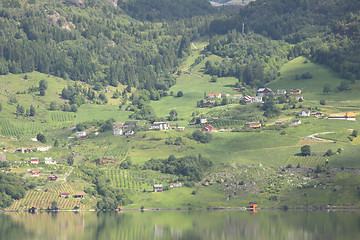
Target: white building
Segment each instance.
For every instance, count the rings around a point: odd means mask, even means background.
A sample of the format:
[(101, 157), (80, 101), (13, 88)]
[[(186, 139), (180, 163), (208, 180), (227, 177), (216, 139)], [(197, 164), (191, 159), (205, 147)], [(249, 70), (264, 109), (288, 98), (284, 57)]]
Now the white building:
[(50, 157), (45, 157), (45, 164), (48, 164), (55, 165), (56, 163), (57, 162)]

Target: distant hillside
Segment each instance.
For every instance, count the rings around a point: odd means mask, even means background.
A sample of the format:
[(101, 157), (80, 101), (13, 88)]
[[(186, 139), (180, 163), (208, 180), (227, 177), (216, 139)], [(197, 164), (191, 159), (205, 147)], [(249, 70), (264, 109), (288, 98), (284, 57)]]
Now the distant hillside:
[(358, 56), (360, 47), (360, 3), (356, 0), (330, 0), (326, 1), (314, 0), (275, 0), (271, 1), (265, 0), (260, 0), (252, 2), (240, 10), (239, 14), (230, 17), (225, 16), (221, 19), (214, 20), (210, 25), (210, 33), (215, 34), (225, 34), (234, 29), (239, 32), (243, 32), (243, 23), (245, 32), (252, 32), (258, 33), (276, 40), (283, 40), (297, 45), (293, 56), (307, 55), (319, 63), (325, 64), (341, 74), (341, 76), (350, 80), (360, 79), (360, 60)]
[(187, 18), (195, 16), (204, 15), (215, 12), (207, 0), (159, 0), (155, 1), (141, 0), (131, 0), (127, 1), (121, 0), (118, 2), (118, 6), (122, 8), (127, 14), (134, 18), (142, 20), (147, 20), (149, 21), (163, 19), (174, 19)]

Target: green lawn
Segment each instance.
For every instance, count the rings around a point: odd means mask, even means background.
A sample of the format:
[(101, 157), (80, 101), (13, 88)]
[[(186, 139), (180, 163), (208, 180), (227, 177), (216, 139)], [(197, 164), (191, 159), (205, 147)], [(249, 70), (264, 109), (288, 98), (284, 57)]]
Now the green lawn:
[[(266, 86), (274, 90), (281, 89), (286, 89), (288, 93), (290, 89), (303, 89), (303, 95), (306, 101), (315, 101), (317, 102), (322, 99), (326, 100), (327, 104), (338, 106), (360, 106), (359, 91), (360, 93), (360, 83), (355, 83), (350, 91), (336, 92), (336, 89), (342, 80), (337, 73), (336, 73), (329, 68), (319, 64), (313, 63), (304, 57), (299, 57), (284, 65), (280, 70), (281, 76)], [(295, 75), (300, 76), (306, 72), (310, 72), (314, 78), (308, 79), (303, 79), (295, 80)], [(330, 84), (332, 91), (328, 94), (323, 94), (323, 88), (326, 83)]]
[(129, 116), (132, 112), (120, 110), (118, 106), (117, 105), (111, 106), (113, 105), (105, 105), (87, 104), (83, 104), (78, 110), (76, 114), (76, 122), (78, 123), (87, 121), (98, 120), (106, 120), (112, 118), (116, 121), (125, 122), (125, 121), (129, 121)]

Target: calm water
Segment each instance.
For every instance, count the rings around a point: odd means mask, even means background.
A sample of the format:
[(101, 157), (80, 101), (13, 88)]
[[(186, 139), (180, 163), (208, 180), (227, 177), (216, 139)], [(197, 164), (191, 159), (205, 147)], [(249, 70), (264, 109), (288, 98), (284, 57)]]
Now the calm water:
[(131, 240), (150, 239), (204, 239), (208, 240), (231, 239), (321, 239), (349, 239), (353, 240), (360, 239), (360, 211), (334, 211), (330, 212), (316, 211), (267, 211), (259, 210), (257, 214), (251, 214), (245, 211), (153, 211), (138, 212), (104, 213), (86, 212), (77, 214), (73, 213), (39, 213), (35, 214), (23, 213), (0, 213), (0, 239), (8, 240), (17, 239), (40, 239), (63, 240), (74, 239), (127, 239)]

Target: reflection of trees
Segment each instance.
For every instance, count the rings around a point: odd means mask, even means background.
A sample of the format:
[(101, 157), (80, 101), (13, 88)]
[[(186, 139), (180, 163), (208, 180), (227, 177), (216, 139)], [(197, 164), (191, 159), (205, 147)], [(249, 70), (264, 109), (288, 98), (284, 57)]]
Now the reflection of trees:
[(1, 214), (0, 215), (0, 239), (24, 239), (24, 236), (29, 236), (29, 233), (26, 233), (24, 225), (22, 223), (16, 222), (13, 219), (11, 215)]
[(140, 213), (140, 211), (132, 212), (100, 212), (96, 213), (88, 212), (83, 212), (79, 214), (67, 213), (58, 213), (55, 218), (52, 214), (42, 213), (33, 214), (21, 213), (0, 214), (0, 239), (125, 239), (129, 240), (148, 239), (202, 239), (206, 240), (231, 239), (328, 239), (357, 239), (360, 233), (359, 223), (360, 217), (360, 212), (333, 212), (311, 211), (269, 211), (259, 210), (256, 216), (244, 211), (157, 211)]

